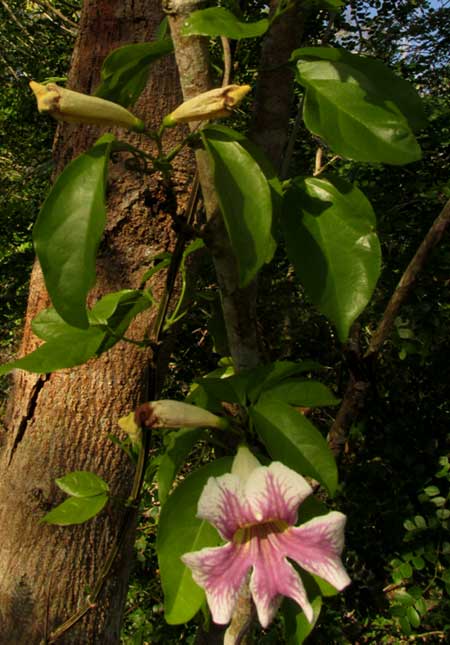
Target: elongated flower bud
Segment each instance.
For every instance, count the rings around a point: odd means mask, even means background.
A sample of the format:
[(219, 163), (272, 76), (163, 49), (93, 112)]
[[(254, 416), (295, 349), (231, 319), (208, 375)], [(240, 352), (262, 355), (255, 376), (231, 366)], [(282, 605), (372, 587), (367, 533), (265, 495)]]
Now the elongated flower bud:
[(134, 432), (141, 426), (150, 428), (205, 427), (223, 429), (228, 428), (228, 421), (224, 418), (219, 417), (202, 408), (182, 402), (170, 400), (160, 400), (146, 403), (138, 407), (134, 414), (134, 418), (132, 421), (130, 415), (119, 420), (119, 425), (130, 435), (130, 424), (134, 424)]
[(36, 97), (39, 112), (49, 114), (54, 118), (68, 122), (73, 122), (91, 124), (110, 127), (115, 126), (122, 127), (140, 132), (144, 130), (145, 126), (143, 122), (122, 106), (107, 100), (62, 88), (52, 82), (45, 85), (31, 81), (30, 86)]
[(205, 92), (186, 101), (164, 118), (163, 123), (166, 127), (172, 127), (178, 123), (185, 122), (211, 119), (230, 116), (232, 110), (245, 96), (252, 88), (248, 85), (229, 85), (224, 87), (218, 88)]

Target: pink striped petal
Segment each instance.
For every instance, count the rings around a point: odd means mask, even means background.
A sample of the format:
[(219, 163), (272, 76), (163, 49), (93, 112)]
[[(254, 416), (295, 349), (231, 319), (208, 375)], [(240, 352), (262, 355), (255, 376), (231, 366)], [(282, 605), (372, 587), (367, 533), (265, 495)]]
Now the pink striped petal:
[(231, 540), (237, 529), (242, 526), (255, 521), (250, 508), (245, 498), (242, 482), (236, 475), (226, 474), (217, 478), (210, 477), (200, 497), (198, 505), (197, 517), (204, 519), (215, 526), (224, 539)]
[(325, 515), (317, 517), (298, 527), (291, 527), (286, 531), (275, 536), (279, 544), (278, 548), (282, 550), (288, 557), (298, 563), (303, 569), (324, 579), (337, 589), (341, 590), (351, 582), (343, 566), (340, 557), (344, 543), (344, 529), (346, 518), (342, 513), (333, 511)]
[(303, 477), (291, 469), (278, 462), (274, 462), (268, 467), (255, 468), (250, 474), (245, 487), (245, 496), (251, 508), (254, 521), (261, 522), (273, 520), (283, 520), (289, 525), (295, 524), (297, 517), (297, 510), (300, 503), (312, 493), (312, 489)]
[(268, 626), (277, 612), (283, 596), (289, 597), (299, 604), (309, 622), (313, 622), (313, 610), (309, 602), (302, 582), (298, 574), (279, 549), (276, 536), (280, 534), (275, 533), (262, 540), (258, 540), (257, 557), (254, 558), (254, 567), (250, 582), (250, 588), (257, 611), (260, 623), (264, 628)]
[(181, 559), (191, 570), (194, 581), (205, 590), (209, 607), (212, 615), (213, 621), (218, 624), (227, 624), (231, 619), (239, 594), (251, 565), (249, 558), (250, 551), (247, 545), (237, 545), (230, 543), (224, 546), (204, 549), (183, 555)]

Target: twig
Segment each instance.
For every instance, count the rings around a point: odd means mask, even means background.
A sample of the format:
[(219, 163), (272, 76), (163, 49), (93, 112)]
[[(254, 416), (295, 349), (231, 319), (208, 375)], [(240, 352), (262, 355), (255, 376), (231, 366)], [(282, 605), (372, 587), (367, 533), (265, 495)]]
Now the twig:
[[(45, 0), (35, 0), (35, 4), (46, 7), (49, 11), (57, 16), (61, 21), (65, 22), (72, 27), (77, 30), (78, 28), (78, 24), (63, 14), (62, 12)], [(73, 33), (72, 29), (70, 33)]]
[(224, 68), (223, 78), (222, 83), (222, 87), (224, 87), (230, 83), (232, 59), (230, 45), (228, 38), (224, 36), (221, 36), (221, 41), (223, 50)]
[(335, 457), (339, 457), (348, 436), (349, 429), (359, 415), (365, 403), (371, 384), (368, 376), (383, 344), (388, 338), (400, 309), (410, 295), (418, 275), (423, 269), (433, 249), (438, 245), (450, 221), (450, 200), (448, 200), (426, 235), (413, 258), (410, 262), (390, 299), (379, 324), (371, 339), (367, 350), (357, 367), (357, 372), (351, 370), (351, 376), (338, 414), (329, 432), (327, 441)]
[(25, 25), (20, 22), (13, 11), (5, 1), (6, 0), (0, 0), (5, 10), (13, 21), (17, 26), (29, 39), (31, 43), (34, 43), (34, 38), (30, 33)]

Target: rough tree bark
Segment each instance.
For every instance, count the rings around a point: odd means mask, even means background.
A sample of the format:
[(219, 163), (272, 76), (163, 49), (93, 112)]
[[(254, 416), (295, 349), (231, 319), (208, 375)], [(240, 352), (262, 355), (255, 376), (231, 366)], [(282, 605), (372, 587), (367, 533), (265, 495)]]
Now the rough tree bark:
[[(129, 492), (133, 469), (124, 453), (108, 439), (108, 433), (117, 433), (117, 419), (138, 404), (150, 354), (132, 345), (121, 342), (99, 359), (79, 368), (40, 376), (19, 371), (15, 373), (0, 450), (0, 640), (3, 645), (35, 645), (76, 610), (92, 586), (117, 530), (124, 509), (111, 505), (94, 520), (78, 527), (61, 528), (39, 524), (40, 518), (64, 497), (54, 483), (55, 478), (74, 470), (91, 470), (108, 480), (113, 495), (125, 500)], [(133, 175), (119, 162), (111, 167), (109, 218), (98, 264), (98, 282), (91, 296), (92, 302), (106, 292), (137, 286), (144, 267), (151, 256), (170, 247), (173, 238), (157, 178)], [(79, 91), (91, 92), (98, 82), (101, 62), (110, 51), (121, 44), (151, 39), (162, 17), (159, 0), (85, 0), (68, 86)], [(96, 607), (57, 641), (63, 644), (115, 644), (119, 642), (119, 630), (131, 556), (132, 530), (127, 550), (116, 564)], [(176, 69), (172, 58), (166, 58), (153, 67), (149, 84), (133, 111), (153, 127), (180, 102)], [(85, 150), (102, 133), (99, 128), (64, 124), (58, 130), (55, 145), (57, 172), (74, 156)], [(43, 308), (49, 305), (39, 268), (33, 270), (21, 354), (31, 352), (38, 342), (30, 330), (30, 320)], [(183, 198), (182, 187), (193, 174), (182, 157), (176, 171), (176, 184)], [(152, 314), (140, 316), (127, 335), (140, 338), (152, 318)], [(121, 139), (136, 141), (135, 136), (120, 132)], [(173, 145), (178, 132), (169, 132), (168, 143)]]

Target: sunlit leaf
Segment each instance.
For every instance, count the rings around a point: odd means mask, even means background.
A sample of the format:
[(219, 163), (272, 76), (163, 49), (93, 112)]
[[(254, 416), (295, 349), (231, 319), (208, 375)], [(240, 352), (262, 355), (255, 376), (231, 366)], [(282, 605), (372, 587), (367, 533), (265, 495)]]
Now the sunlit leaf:
[(100, 477), (94, 473), (87, 471), (73, 471), (60, 478), (55, 480), (59, 488), (71, 496), (83, 498), (99, 495), (108, 492), (109, 488), (107, 483)]
[(366, 306), (372, 294), (381, 270), (381, 253), (379, 241), (375, 229), (375, 216), (368, 200), (359, 189), (338, 178), (318, 178), (296, 179), (285, 201), (283, 223), (288, 255), (308, 295), (320, 310), (336, 325), (340, 339), (344, 341), (347, 337), (351, 324)]
[(335, 153), (358, 161), (379, 162), (394, 164), (404, 164), (421, 159), (421, 151), (412, 131), (425, 125), (426, 121), (421, 101), (412, 85), (395, 75), (382, 62), (375, 59), (352, 54), (340, 48), (300, 48), (292, 53), (292, 60), (297, 61), (297, 79), (306, 89), (303, 113), (306, 127), (325, 141)]
[(195, 11), (190, 14), (183, 25), (182, 32), (184, 36), (200, 35), (207, 36), (223, 36), (233, 39), (238, 39), (251, 38), (260, 36), (266, 32), (269, 26), (269, 21), (265, 18), (255, 22), (245, 22), (241, 21), (232, 13), (228, 9), (221, 7), (212, 7), (206, 9)]
[(108, 500), (108, 494), (101, 494), (89, 497), (70, 497), (58, 506), (53, 509), (42, 518), (41, 522), (63, 526), (83, 523), (98, 514), (104, 507)]

